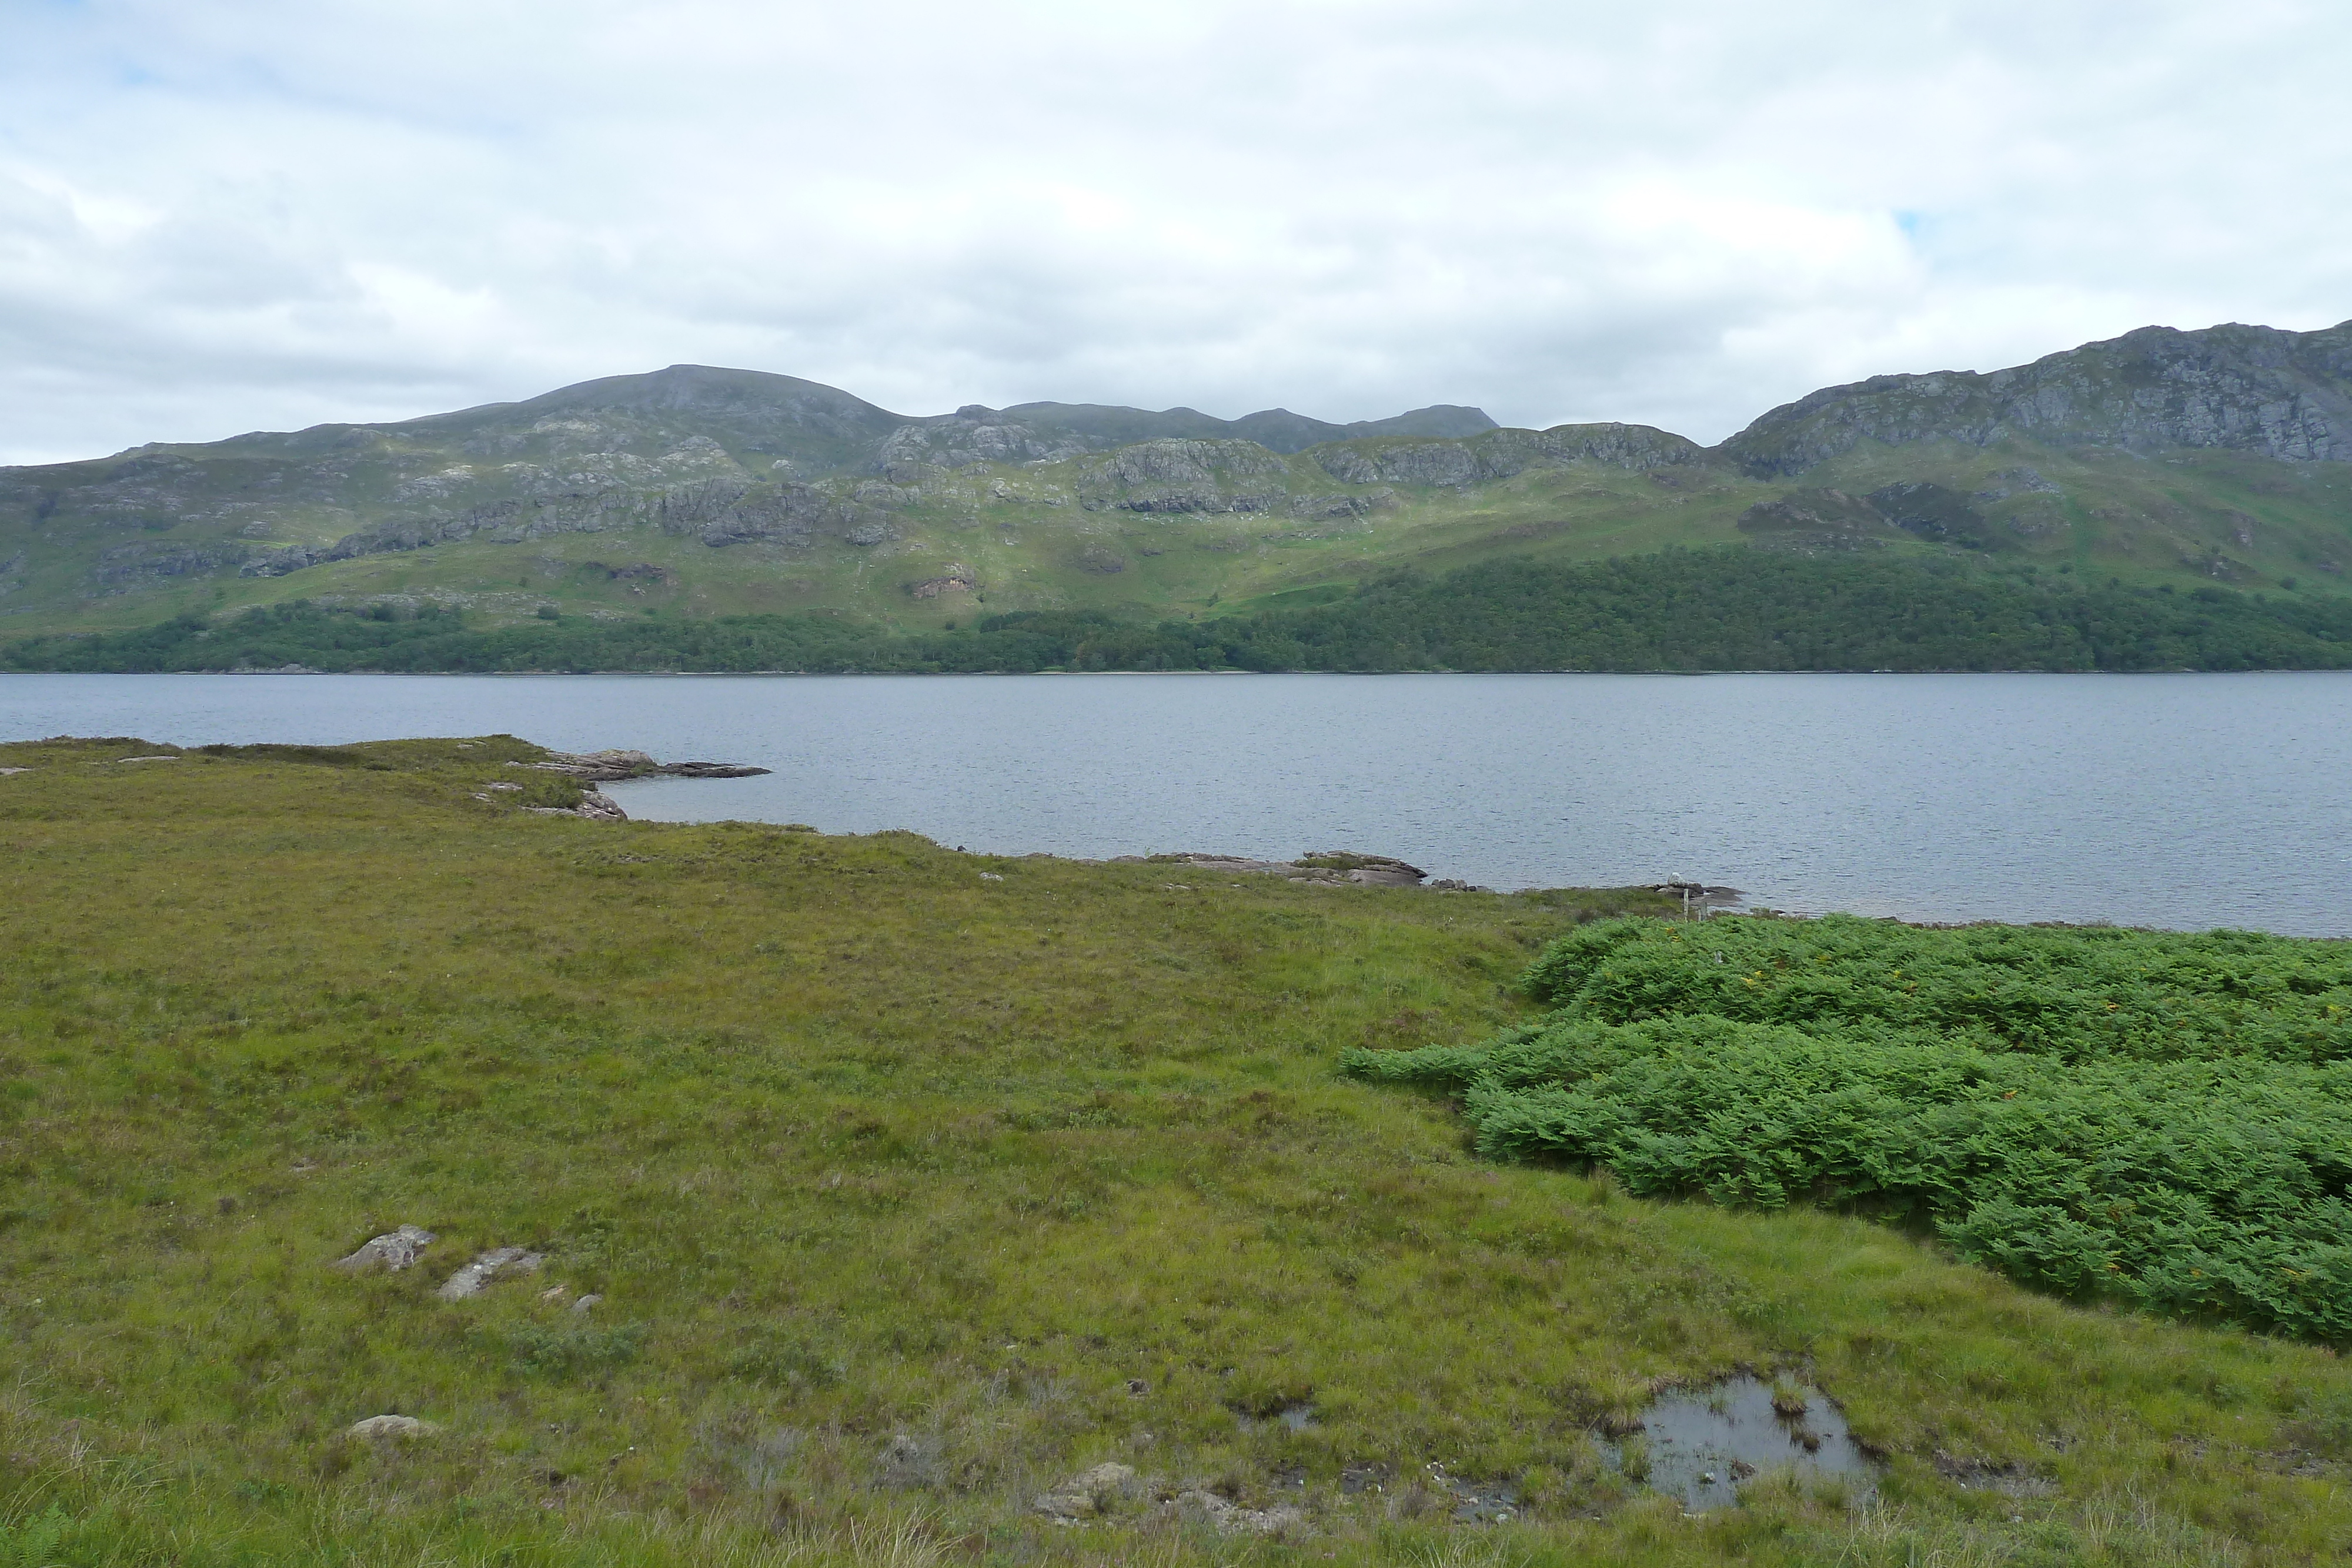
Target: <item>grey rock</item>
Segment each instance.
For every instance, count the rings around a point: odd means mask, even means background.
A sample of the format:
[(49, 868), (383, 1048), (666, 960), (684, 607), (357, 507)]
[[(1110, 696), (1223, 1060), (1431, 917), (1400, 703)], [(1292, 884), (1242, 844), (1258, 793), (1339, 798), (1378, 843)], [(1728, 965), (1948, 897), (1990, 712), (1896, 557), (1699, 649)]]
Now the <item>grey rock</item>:
[(604, 821), (626, 821), (627, 815), (619, 803), (598, 789), (589, 789), (583, 791), (581, 801), (573, 810), (574, 814), (586, 820)]
[(573, 1301), (568, 1310), (574, 1315), (584, 1316), (605, 1299), (602, 1294), (593, 1292), (583, 1295)]
[(411, 1416), (387, 1414), (363, 1418), (345, 1428), (346, 1437), (369, 1440), (402, 1439), (428, 1436), (439, 1430), (436, 1425)]
[(1295, 1505), (1280, 1504), (1263, 1510), (1247, 1509), (1205, 1490), (1192, 1490), (1179, 1493), (1171, 1506), (1180, 1517), (1204, 1523), (1221, 1533), (1269, 1536), (1280, 1533), (1297, 1534), (1308, 1532), (1305, 1513)]
[(952, 564), (940, 576), (908, 584), (907, 591), (912, 598), (931, 599), (949, 592), (967, 592), (978, 590), (979, 582), (976, 571), (969, 565)]
[(1264, 861), (1243, 857), (1192, 852), (1149, 857), (1115, 857), (1113, 863), (1146, 863), (1180, 865), (1214, 874), (1267, 874), (1308, 883), (1400, 886), (1419, 886), (1427, 873), (1396, 858), (1327, 850), (1290, 862)]
[(495, 1280), (536, 1272), (544, 1261), (542, 1255), (520, 1247), (503, 1247), (485, 1252), (452, 1274), (436, 1293), (442, 1301), (452, 1301), (467, 1299), (479, 1293)]
[(753, 766), (701, 761), (682, 761), (660, 766), (658, 771), (666, 776), (698, 779), (731, 779), (767, 775), (772, 770)]
[(561, 754), (563, 760), (596, 768), (623, 770), (625, 777), (656, 771), (660, 766), (650, 755), (640, 750), (614, 748), (583, 754)]
[(412, 1225), (403, 1225), (394, 1230), (371, 1239), (349, 1255), (337, 1260), (334, 1266), (350, 1272), (362, 1272), (381, 1268), (392, 1272), (404, 1270), (417, 1260), (418, 1254), (436, 1239), (435, 1233)]
[(1463, 442), (1358, 443), (1318, 448), (1312, 456), (1330, 476), (1353, 484), (1384, 483), (1457, 487), (1507, 478), (1533, 469), (1559, 467), (1572, 462), (1592, 462), (1637, 473), (1705, 463), (1707, 455), (1693, 441), (1653, 427), (1610, 423), (1556, 426), (1541, 432), (1501, 428)]
[(587, 782), (609, 782), (658, 775), (703, 779), (748, 777), (766, 774), (772, 770), (751, 766), (701, 761), (685, 761), (663, 764), (643, 751), (613, 749), (585, 754), (551, 753), (551, 759), (532, 762), (510, 761), (506, 766), (558, 773)]
[(1131, 1467), (1116, 1463), (1104, 1463), (1075, 1476), (1033, 1500), (1033, 1510), (1060, 1523), (1074, 1523), (1098, 1516), (1115, 1507), (1118, 1500), (1136, 1490), (1137, 1474)]

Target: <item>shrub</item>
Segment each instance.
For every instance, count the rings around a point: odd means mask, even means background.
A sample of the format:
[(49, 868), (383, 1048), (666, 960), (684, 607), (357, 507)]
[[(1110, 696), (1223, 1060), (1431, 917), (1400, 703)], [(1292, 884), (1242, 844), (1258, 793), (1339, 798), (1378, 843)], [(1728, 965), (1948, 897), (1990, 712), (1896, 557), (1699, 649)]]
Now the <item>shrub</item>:
[(1342, 1066), (1357, 1077), (1458, 1092), (1483, 1154), (1498, 1159), (1559, 1159), (1607, 1166), (1631, 1191), (1771, 1207), (1800, 1202), (1866, 1209), (1931, 1225), (1963, 1255), (2061, 1294), (2117, 1296), (2156, 1312), (2221, 1319), (2337, 1343), (2352, 1341), (2352, 1065), (2345, 1058), (2345, 946), (2221, 932), (2202, 936), (1988, 927), (1939, 932), (1839, 917), (1819, 921), (1726, 920), (1692, 927), (1619, 920), (1555, 941), (1527, 972), (1528, 991), (1564, 1003), (1540, 1024), (1506, 1031), (1480, 1046), (1345, 1053)]

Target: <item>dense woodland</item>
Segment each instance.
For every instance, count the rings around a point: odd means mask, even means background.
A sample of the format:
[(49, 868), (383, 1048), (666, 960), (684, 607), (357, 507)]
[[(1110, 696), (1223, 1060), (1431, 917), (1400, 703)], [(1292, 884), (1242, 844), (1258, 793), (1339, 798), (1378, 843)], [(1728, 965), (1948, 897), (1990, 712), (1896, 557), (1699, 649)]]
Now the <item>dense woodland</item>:
[(2068, 571), (1995, 573), (1951, 560), (1786, 556), (1734, 547), (1565, 565), (1500, 559), (1437, 577), (1392, 573), (1324, 602), (1146, 626), (1097, 612), (1028, 612), (985, 617), (940, 632), (901, 634), (828, 615), (613, 620), (560, 617), (492, 628), (438, 606), (333, 608), (299, 601), (215, 622), (193, 614), (131, 632), (31, 637), (0, 648), (0, 667), (23, 671), (186, 671), (303, 667), (325, 671), (577, 671), (1013, 672), (1047, 670), (1462, 671), (1945, 670), (2116, 671), (2300, 669), (2352, 667), (2352, 598), (2272, 597), (2210, 586), (2184, 591), (2083, 579)]

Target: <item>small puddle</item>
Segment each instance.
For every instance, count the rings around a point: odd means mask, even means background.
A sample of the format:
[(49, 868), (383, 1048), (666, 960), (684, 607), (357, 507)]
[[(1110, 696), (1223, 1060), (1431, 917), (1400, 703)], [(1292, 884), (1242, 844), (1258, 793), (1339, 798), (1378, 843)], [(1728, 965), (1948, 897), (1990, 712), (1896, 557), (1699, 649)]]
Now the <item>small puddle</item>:
[(1643, 1414), (1648, 1487), (1677, 1499), (1693, 1514), (1736, 1505), (1744, 1483), (1776, 1470), (1793, 1470), (1802, 1477), (1848, 1476), (1865, 1495), (1874, 1490), (1874, 1467), (1855, 1445), (1841, 1412), (1819, 1389), (1782, 1384), (1783, 1404), (1776, 1410), (1774, 1385), (1752, 1376), (1739, 1376), (1700, 1390), (1663, 1395)]

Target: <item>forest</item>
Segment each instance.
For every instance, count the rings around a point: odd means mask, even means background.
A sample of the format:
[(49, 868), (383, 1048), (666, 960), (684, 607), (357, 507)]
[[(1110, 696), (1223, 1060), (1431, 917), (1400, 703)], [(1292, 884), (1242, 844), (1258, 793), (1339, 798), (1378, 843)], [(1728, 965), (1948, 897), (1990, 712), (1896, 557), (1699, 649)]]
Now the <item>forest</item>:
[(2120, 671), (2323, 669), (2352, 667), (2352, 597), (2250, 594), (2215, 584), (2184, 591), (2033, 569), (1997, 572), (1957, 560), (1864, 555), (1816, 558), (1731, 546), (1565, 565), (1505, 559), (1436, 576), (1391, 572), (1318, 603), (1260, 608), (1207, 619), (1144, 623), (1098, 612), (1024, 611), (908, 633), (825, 614), (606, 619), (558, 614), (502, 626), (439, 604), (341, 606), (298, 601), (215, 620), (193, 613), (124, 632), (31, 636), (0, 647), (0, 670), (107, 672), (280, 669), (410, 672), (766, 671), (806, 673), (1111, 671)]

